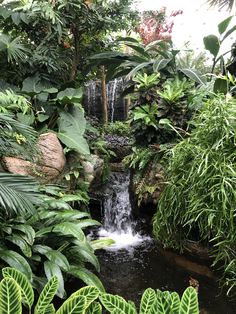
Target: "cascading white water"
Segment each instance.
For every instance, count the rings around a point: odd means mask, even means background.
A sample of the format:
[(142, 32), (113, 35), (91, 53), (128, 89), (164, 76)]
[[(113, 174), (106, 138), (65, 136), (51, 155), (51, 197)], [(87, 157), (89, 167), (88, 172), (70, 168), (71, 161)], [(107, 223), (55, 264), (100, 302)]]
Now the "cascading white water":
[(116, 242), (111, 246), (107, 249), (117, 250), (119, 249), (137, 245), (142, 242), (145, 238), (135, 231), (135, 224), (132, 219), (131, 210), (131, 205), (129, 191), (129, 186), (130, 182), (128, 173), (119, 172), (110, 174), (110, 179), (108, 183), (104, 192), (104, 203), (103, 201), (104, 218), (103, 227), (99, 231), (99, 237), (108, 237), (114, 240)]
[[(114, 122), (116, 120), (125, 120), (127, 115), (125, 107), (125, 101), (121, 95), (124, 89), (124, 78), (118, 78), (111, 81), (106, 84), (107, 103), (108, 111), (108, 117), (110, 122)], [(102, 108), (101, 81), (91, 81), (85, 84), (85, 96), (84, 103), (86, 112), (90, 115), (101, 117)]]

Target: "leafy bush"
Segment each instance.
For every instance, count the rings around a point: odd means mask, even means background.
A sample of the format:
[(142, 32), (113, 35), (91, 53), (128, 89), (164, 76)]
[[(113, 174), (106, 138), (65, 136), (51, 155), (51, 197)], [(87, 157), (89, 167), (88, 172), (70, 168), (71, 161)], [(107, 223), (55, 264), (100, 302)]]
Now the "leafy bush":
[(157, 212), (154, 219), (154, 235), (166, 247), (184, 249), (187, 240), (199, 241), (210, 247), (213, 260), (213, 265), (225, 270), (225, 276), (229, 287), (236, 284), (236, 280), (234, 275), (236, 256), (235, 250), (236, 236), (235, 206), (236, 200), (236, 178), (235, 174), (236, 164), (235, 142), (236, 128), (236, 99), (230, 99), (226, 100), (223, 96), (215, 96), (214, 98), (206, 102), (200, 114), (191, 123), (194, 128), (189, 138), (176, 145), (168, 158), (168, 166), (166, 170), (168, 177), (165, 189), (159, 202)]
[(128, 123), (126, 122), (120, 121), (116, 121), (114, 122), (109, 123), (105, 125), (104, 124), (103, 131), (107, 134), (113, 134), (123, 136), (130, 136), (130, 128)]
[[(191, 114), (191, 104), (193, 96), (190, 97), (190, 93), (194, 94), (193, 84), (185, 79), (181, 80), (177, 78), (166, 80), (165, 83), (156, 85), (151, 87), (147, 76), (145, 85), (140, 82), (136, 91), (137, 99), (131, 111), (131, 115), (130, 119), (131, 129), (137, 143), (144, 145), (148, 143), (157, 143), (161, 144), (177, 140), (176, 139), (176, 135), (180, 136), (185, 133), (187, 126), (187, 122)], [(138, 81), (141, 81), (141, 76), (139, 73)]]
[[(60, 307), (57, 312), (52, 302), (57, 290), (59, 282), (57, 277), (52, 277), (45, 286), (36, 302), (34, 302), (34, 293), (31, 284), (24, 275), (17, 270), (12, 268), (4, 268), (2, 271), (3, 279), (0, 283), (0, 312), (7, 314), (22, 314), (22, 303), (27, 308), (30, 314), (33, 304), (36, 303), (33, 314), (40, 314), (44, 313), (57, 314), (76, 314), (93, 313), (102, 314), (102, 304), (109, 313), (137, 314), (137, 310), (133, 302), (129, 301), (125, 301), (122, 297), (100, 292), (96, 287), (92, 286), (83, 287), (72, 294)], [(159, 290), (156, 291), (150, 288), (146, 289), (142, 296), (140, 307), (139, 314), (199, 314), (197, 293), (194, 288), (190, 287), (185, 290), (181, 299), (176, 292), (171, 293), (168, 291), (163, 292)]]

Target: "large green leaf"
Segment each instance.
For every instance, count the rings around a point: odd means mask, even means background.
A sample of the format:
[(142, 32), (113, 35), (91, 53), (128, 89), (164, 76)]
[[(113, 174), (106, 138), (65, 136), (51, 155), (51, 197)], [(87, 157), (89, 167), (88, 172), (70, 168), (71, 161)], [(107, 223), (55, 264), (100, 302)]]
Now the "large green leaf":
[(31, 247), (21, 236), (17, 234), (13, 234), (13, 235), (5, 237), (5, 239), (19, 247), (24, 255), (27, 257), (31, 257), (32, 255)]
[(98, 259), (94, 253), (92, 249), (92, 248), (87, 246), (83, 244), (81, 245), (79, 245), (71, 247), (70, 252), (71, 255), (74, 256), (75, 260), (78, 257), (79, 260), (87, 263), (87, 262), (91, 263), (95, 267), (97, 271), (100, 271), (100, 267)]
[(174, 292), (173, 293), (172, 292), (170, 296), (171, 298), (171, 308), (172, 314), (179, 314), (180, 302), (180, 298), (178, 294), (179, 293)]
[(214, 83), (214, 85), (213, 89), (214, 93), (221, 93), (226, 94), (228, 91), (228, 83), (226, 79), (221, 78), (217, 78)]
[(34, 310), (34, 314), (40, 314), (44, 313), (44, 312), (51, 302), (56, 293), (56, 292), (58, 288), (58, 281), (57, 277), (52, 277), (48, 283), (45, 286), (40, 295), (37, 303)]
[(91, 305), (87, 308), (85, 313), (88, 314), (102, 314), (102, 308), (101, 304), (97, 302), (92, 302), (94, 303), (90, 304)]
[(151, 308), (154, 304), (156, 300), (156, 294), (155, 290), (149, 288), (145, 290), (142, 296), (141, 302), (140, 305), (140, 314), (149, 314)]
[(231, 16), (227, 18), (220, 23), (218, 25), (218, 30), (220, 34), (223, 34), (226, 30), (233, 17), (234, 16)]
[(90, 242), (90, 243), (93, 249), (96, 250), (106, 248), (106, 247), (111, 245), (115, 243), (116, 242), (112, 239), (108, 238), (102, 238), (104, 239), (94, 240)]
[(76, 222), (64, 222), (59, 224), (58, 224), (53, 228), (53, 232), (61, 233), (63, 235), (71, 235), (78, 239), (78, 240), (83, 241), (84, 241), (85, 237), (84, 233), (80, 227), (78, 226), (77, 226)]
[(104, 292), (105, 290), (103, 285), (99, 278), (94, 274), (85, 268), (76, 266), (71, 266), (69, 273), (74, 276), (81, 279), (82, 281), (88, 285), (91, 285), (96, 287), (100, 290), (98, 291)]
[(172, 59), (158, 59), (160, 60), (156, 60), (153, 64), (153, 70), (154, 72), (158, 72), (163, 69), (168, 65), (171, 60)]
[(56, 313), (55, 308), (53, 304), (49, 304), (46, 309), (45, 308), (44, 314), (55, 314)]
[(110, 313), (129, 314), (136, 314), (136, 312), (132, 306), (121, 297), (116, 295), (115, 296), (110, 294), (105, 293), (100, 296), (100, 300), (103, 305)]
[(51, 250), (47, 252), (46, 251), (45, 255), (50, 261), (56, 264), (61, 268), (66, 271), (69, 270), (69, 263), (65, 255), (58, 251), (54, 250)]
[(21, 293), (20, 288), (16, 282), (11, 278), (5, 278), (1, 281), (0, 286), (0, 313), (3, 314), (21, 314), (22, 312), (21, 297)]
[(82, 92), (82, 88), (75, 89), (73, 88), (68, 88), (58, 93), (57, 96), (56, 100), (58, 100), (63, 103), (73, 102), (74, 103), (80, 103), (82, 98), (83, 93)]
[(70, 298), (76, 296), (81, 295), (85, 297), (86, 297), (86, 308), (88, 308), (93, 301), (97, 299), (100, 293), (100, 292), (97, 287), (93, 286), (87, 286), (80, 289), (71, 295)]
[(183, 68), (185, 69), (180, 68), (179, 70), (182, 72), (188, 77), (194, 81), (200, 84), (204, 85), (206, 84), (206, 80), (205, 77), (202, 76), (199, 71), (191, 69)]
[(44, 264), (44, 269), (47, 279), (49, 280), (54, 277), (56, 277), (58, 280), (58, 288), (56, 294), (61, 298), (65, 297), (64, 281), (63, 275), (61, 269), (56, 263), (49, 261), (45, 261)]
[[(158, 293), (156, 303), (156, 313), (161, 314), (172, 314), (171, 309), (170, 302), (169, 298), (168, 298), (161, 292), (162, 293)], [(154, 313), (152, 310), (151, 313)]]
[(67, 299), (58, 310), (56, 313), (57, 314), (84, 314), (84, 312), (86, 308), (86, 299), (84, 296), (80, 295)]
[(17, 269), (27, 276), (27, 278), (31, 281), (32, 277), (32, 271), (28, 263), (25, 258), (16, 252), (14, 251), (9, 250), (5, 249), (7, 250), (0, 250), (0, 259), (1, 259), (5, 262), (12, 267)]
[(222, 40), (220, 41), (222, 42), (236, 30), (236, 25), (234, 26), (225, 33), (227, 34), (224, 35)]
[(89, 154), (89, 147), (87, 142), (83, 137), (86, 127), (86, 120), (85, 120), (83, 111), (79, 108), (75, 107), (72, 112), (73, 113), (66, 112), (64, 111), (60, 112), (60, 117), (58, 121), (59, 130), (58, 135), (59, 138), (67, 147), (75, 150), (82, 154)]
[(2, 273), (4, 278), (11, 278), (15, 280), (15, 281), (19, 286), (21, 290), (21, 294), (24, 304), (28, 305), (29, 308), (31, 308), (33, 304), (34, 300), (34, 292), (32, 286), (25, 275), (16, 269), (8, 267), (2, 269)]
[(206, 51), (207, 50), (215, 57), (217, 56), (220, 49), (220, 45), (219, 38), (217, 36), (213, 35), (209, 35), (205, 37), (204, 36), (203, 40), (205, 47)]
[(192, 287), (188, 287), (184, 292), (182, 297), (180, 307), (179, 314), (199, 314), (198, 298), (196, 290)]

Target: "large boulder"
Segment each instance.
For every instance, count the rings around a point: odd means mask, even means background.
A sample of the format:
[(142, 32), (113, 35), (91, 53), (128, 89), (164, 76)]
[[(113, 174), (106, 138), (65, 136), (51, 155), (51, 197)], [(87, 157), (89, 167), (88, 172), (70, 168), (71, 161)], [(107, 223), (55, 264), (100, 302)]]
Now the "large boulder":
[(5, 170), (14, 174), (27, 175), (33, 176), (43, 183), (55, 182), (60, 175), (64, 168), (66, 163), (66, 159), (64, 154), (63, 149), (55, 133), (46, 133), (41, 135), (40, 134), (37, 145), (38, 155), (39, 156), (35, 156), (33, 161), (27, 161), (20, 157), (8, 157), (6, 156), (2, 158), (1, 162)]

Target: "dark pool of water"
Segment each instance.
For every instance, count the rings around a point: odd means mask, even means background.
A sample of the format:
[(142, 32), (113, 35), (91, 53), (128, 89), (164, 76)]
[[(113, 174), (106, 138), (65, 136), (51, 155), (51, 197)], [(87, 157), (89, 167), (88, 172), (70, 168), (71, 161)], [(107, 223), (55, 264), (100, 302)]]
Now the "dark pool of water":
[(127, 300), (132, 300), (138, 305), (144, 290), (149, 287), (156, 289), (175, 291), (182, 294), (185, 288), (189, 286), (189, 280), (191, 276), (199, 281), (199, 298), (200, 308), (206, 310), (201, 313), (216, 314), (236, 314), (236, 303), (229, 301), (225, 295), (221, 294), (216, 280), (212, 278), (208, 278), (197, 274), (183, 268), (178, 268), (166, 259), (160, 252), (155, 244), (151, 240), (138, 247), (129, 250), (109, 251), (100, 251), (98, 254), (101, 268), (101, 272), (99, 276), (108, 292), (122, 296)]

